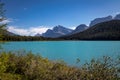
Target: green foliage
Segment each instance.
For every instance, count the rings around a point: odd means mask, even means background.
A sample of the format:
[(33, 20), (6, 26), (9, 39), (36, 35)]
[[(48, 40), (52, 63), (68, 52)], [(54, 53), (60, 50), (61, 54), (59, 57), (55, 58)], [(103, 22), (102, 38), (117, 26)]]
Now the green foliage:
[[(115, 60), (110, 57), (104, 57), (100, 59), (92, 59), (91, 62), (85, 64), (81, 67), (74, 67), (68, 66), (64, 63), (60, 61), (51, 61), (46, 58), (44, 58), (39, 55), (35, 55), (30, 52), (26, 53), (25, 51), (20, 51), (16, 52), (1, 52), (0, 55), (0, 79), (3, 80), (120, 80), (120, 57), (116, 58)], [(79, 58), (78, 61), (80, 61)]]
[(7, 54), (3, 52), (0, 56), (0, 73), (4, 73), (5, 72), (7, 68), (8, 56)]
[(100, 80), (116, 80), (120, 79), (120, 74), (119, 76), (120, 72), (118, 70), (120, 66), (120, 60), (116, 60), (114, 61), (111, 57), (107, 57), (105, 56), (101, 59), (97, 59), (99, 60), (92, 59), (90, 63), (86, 63), (84, 67), (82, 68), (84, 68), (86, 73), (86, 77), (90, 79), (91, 80), (91, 79)]
[(0, 79), (3, 80), (22, 80), (21, 77), (23, 76), (16, 74), (6, 73), (2, 73), (4, 74), (1, 74)]

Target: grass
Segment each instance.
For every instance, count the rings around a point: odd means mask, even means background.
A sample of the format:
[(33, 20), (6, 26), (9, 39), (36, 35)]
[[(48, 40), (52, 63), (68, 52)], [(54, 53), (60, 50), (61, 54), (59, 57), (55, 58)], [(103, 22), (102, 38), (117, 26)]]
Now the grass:
[(0, 55), (0, 80), (120, 80), (120, 57), (115, 58), (117, 59), (112, 59), (111, 57), (103, 56), (102, 58), (98, 59), (92, 59), (90, 63), (86, 63), (81, 67), (75, 67), (69, 66), (63, 62), (58, 61), (58, 62), (48, 60), (47, 58), (44, 58), (39, 55), (36, 55), (30, 52), (20, 51), (16, 52), (1, 52)]

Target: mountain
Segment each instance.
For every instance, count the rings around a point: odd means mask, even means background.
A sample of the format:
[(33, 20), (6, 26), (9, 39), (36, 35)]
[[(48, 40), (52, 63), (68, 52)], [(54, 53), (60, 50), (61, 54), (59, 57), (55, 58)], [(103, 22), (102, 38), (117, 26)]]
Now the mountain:
[(35, 35), (33, 35), (37, 37), (42, 36), (41, 34), (38, 33)]
[(69, 34), (73, 34), (84, 31), (85, 30), (89, 27), (84, 24), (80, 24), (82, 25), (77, 26), (75, 30), (74, 30)]
[(97, 18), (92, 21), (91, 22), (89, 26), (94, 26), (94, 25), (99, 23), (108, 21), (112, 20), (112, 16), (106, 16), (108, 17)]
[(89, 28), (82, 32), (76, 33), (78, 34), (72, 34), (74, 35), (60, 37), (60, 39), (69, 40), (75, 40), (73, 39), (78, 40), (120, 40), (120, 20), (112, 20), (110, 21), (99, 23)]
[(72, 32), (72, 30), (64, 27), (60, 25), (57, 26), (52, 29), (53, 30), (49, 29), (44, 33), (41, 35), (44, 37), (49, 37), (54, 38), (59, 37), (65, 35), (66, 35)]
[(55, 32), (54, 31), (54, 30), (49, 29), (44, 33), (41, 35), (44, 37), (49, 37), (53, 38), (61, 36), (62, 34)]
[(120, 20), (120, 14), (118, 14), (113, 18), (116, 20)]

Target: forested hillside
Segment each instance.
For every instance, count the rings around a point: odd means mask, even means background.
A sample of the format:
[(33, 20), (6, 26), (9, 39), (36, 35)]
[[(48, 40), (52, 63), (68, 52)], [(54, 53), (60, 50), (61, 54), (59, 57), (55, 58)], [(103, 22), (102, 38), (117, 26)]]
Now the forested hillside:
[(104, 22), (100, 23), (93, 26), (82, 32), (68, 36), (61, 37), (61, 39), (70, 40), (120, 40), (120, 20), (110, 20), (112, 21)]

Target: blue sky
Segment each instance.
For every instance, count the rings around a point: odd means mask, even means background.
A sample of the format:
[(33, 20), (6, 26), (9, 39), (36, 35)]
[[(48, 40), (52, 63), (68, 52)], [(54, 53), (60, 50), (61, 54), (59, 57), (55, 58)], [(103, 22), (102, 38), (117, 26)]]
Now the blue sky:
[[(42, 32), (42, 28), (45, 28), (43, 32), (49, 28), (53, 27), (57, 25), (62, 25), (66, 27), (71, 28), (77, 26), (81, 24), (85, 24), (89, 25), (90, 21), (94, 19), (94, 18), (108, 16), (108, 15), (112, 15), (114, 16), (115, 14), (120, 12), (120, 0), (3, 0), (1, 1), (5, 3), (6, 15), (6, 16), (10, 21), (9, 26), (11, 26), (11, 28), (14, 28), (19, 30), (20, 28), (21, 32), (20, 32), (21, 34), (23, 29), (24, 31), (24, 33), (31, 32), (29, 31), (35, 28), (36, 29), (41, 28), (38, 32), (41, 31), (40, 33)], [(28, 35), (35, 34), (33, 30), (33, 34), (32, 32), (27, 34)], [(12, 31), (16, 33), (18, 32)]]

